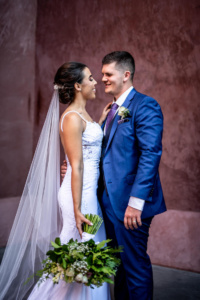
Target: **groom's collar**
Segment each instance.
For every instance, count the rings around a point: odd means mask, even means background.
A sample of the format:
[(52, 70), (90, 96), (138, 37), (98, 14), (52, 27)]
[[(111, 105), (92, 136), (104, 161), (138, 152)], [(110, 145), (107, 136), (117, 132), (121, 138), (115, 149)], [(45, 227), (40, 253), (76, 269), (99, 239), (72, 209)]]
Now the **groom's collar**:
[[(127, 97), (134, 87), (132, 86), (126, 90), (116, 101), (115, 103), (119, 106), (122, 106)], [(114, 101), (113, 102), (114, 104)]]

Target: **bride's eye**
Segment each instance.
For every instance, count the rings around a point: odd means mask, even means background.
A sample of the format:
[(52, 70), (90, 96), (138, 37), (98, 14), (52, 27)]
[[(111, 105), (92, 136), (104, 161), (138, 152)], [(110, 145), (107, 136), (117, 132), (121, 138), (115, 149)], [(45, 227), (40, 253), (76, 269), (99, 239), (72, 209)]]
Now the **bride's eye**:
[(91, 81), (93, 81), (94, 79), (91, 75), (89, 79)]

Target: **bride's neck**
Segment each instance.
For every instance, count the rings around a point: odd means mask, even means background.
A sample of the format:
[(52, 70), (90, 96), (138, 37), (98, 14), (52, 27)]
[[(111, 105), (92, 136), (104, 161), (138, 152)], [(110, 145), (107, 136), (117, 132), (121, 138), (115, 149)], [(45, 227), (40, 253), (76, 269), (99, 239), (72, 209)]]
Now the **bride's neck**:
[(76, 97), (72, 103), (69, 107), (74, 110), (76, 110), (80, 112), (83, 111), (85, 111), (86, 103), (87, 101), (81, 97), (77, 97), (76, 95)]

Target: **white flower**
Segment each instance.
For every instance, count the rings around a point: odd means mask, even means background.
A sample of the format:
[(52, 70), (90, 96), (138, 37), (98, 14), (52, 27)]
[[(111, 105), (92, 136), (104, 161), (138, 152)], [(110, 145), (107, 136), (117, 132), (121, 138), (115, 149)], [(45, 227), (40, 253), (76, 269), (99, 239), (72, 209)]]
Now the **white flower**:
[(127, 117), (128, 116), (130, 116), (130, 113), (128, 109), (122, 106), (120, 107), (119, 107), (118, 111), (118, 115), (122, 117), (120, 118), (123, 119)]
[(76, 281), (78, 281), (82, 282), (83, 278), (83, 276), (80, 272), (75, 278)]
[(118, 114), (119, 116), (123, 116), (123, 115), (126, 110), (126, 108), (122, 106), (120, 108), (119, 106)]
[(70, 277), (73, 277), (74, 276), (74, 272), (73, 268), (68, 268), (66, 271), (66, 275)]
[(51, 270), (52, 273), (55, 274), (57, 273), (58, 269), (57, 267), (53, 267)]
[(88, 265), (86, 261), (75, 261), (72, 265), (73, 269), (77, 272), (79, 272), (83, 274), (84, 275), (88, 270)]
[(64, 272), (64, 270), (58, 263), (57, 265), (57, 270), (60, 272)]
[(83, 276), (82, 283), (88, 283), (88, 279), (87, 276)]
[(52, 279), (54, 283), (58, 283), (60, 275), (58, 274), (60, 273), (56, 274), (55, 278), (54, 276), (53, 278), (54, 279)]

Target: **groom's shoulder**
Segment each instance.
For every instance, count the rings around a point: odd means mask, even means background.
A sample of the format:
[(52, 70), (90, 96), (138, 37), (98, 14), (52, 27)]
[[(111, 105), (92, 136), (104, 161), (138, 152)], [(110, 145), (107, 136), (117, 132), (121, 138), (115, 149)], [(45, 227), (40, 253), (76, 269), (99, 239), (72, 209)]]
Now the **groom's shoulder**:
[(147, 101), (152, 99), (153, 100), (157, 102), (154, 98), (150, 96), (143, 93), (139, 92), (136, 90), (135, 89), (136, 93), (135, 94), (136, 98), (141, 99), (139, 100), (143, 100), (143, 99)]
[(159, 103), (152, 97), (148, 95), (141, 93), (136, 90), (135, 96), (135, 100), (136, 99), (138, 103), (148, 104), (152, 103), (152, 104), (160, 107)]

